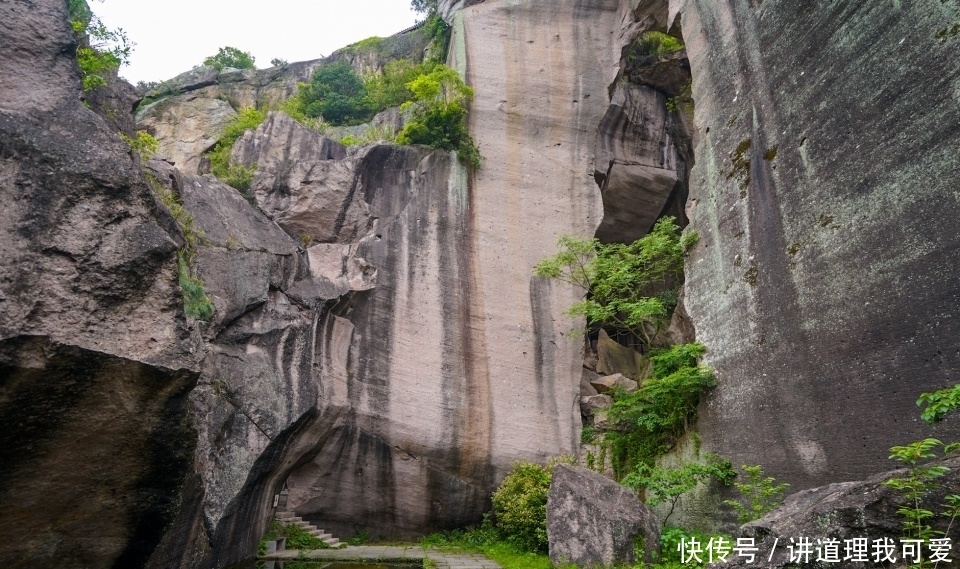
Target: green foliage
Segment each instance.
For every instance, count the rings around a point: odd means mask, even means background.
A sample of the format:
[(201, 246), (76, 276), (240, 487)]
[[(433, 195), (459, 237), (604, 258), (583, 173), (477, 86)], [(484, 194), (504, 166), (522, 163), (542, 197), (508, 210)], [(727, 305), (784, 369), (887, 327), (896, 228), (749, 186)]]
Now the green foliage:
[[(908, 476), (901, 478), (891, 478), (883, 483), (889, 487), (902, 492), (909, 504), (898, 508), (897, 513), (904, 519), (903, 529), (910, 537), (926, 540), (943, 534), (929, 525), (935, 514), (921, 505), (925, 495), (936, 488), (936, 479), (947, 473), (950, 469), (941, 465), (922, 464), (924, 462), (937, 458), (936, 449), (944, 445), (939, 439), (928, 438), (900, 446), (895, 446), (890, 449), (890, 458), (904, 464), (908, 469)], [(958, 496), (955, 501), (960, 501)]]
[(249, 53), (234, 47), (226, 46), (218, 49), (218, 53), (208, 57), (203, 60), (203, 65), (214, 66), (218, 71), (225, 68), (246, 69), (255, 69), (255, 58)]
[(368, 53), (379, 53), (385, 47), (385, 38), (376, 36), (372, 36), (349, 45), (339, 50), (340, 52), (355, 53), (365, 52)]
[(651, 506), (656, 506), (662, 503), (670, 503), (670, 509), (663, 521), (664, 526), (672, 514), (682, 495), (691, 491), (699, 484), (713, 478), (727, 485), (736, 474), (731, 467), (730, 461), (713, 454), (706, 454), (704, 462), (690, 462), (676, 468), (664, 468), (649, 464), (639, 464), (635, 471), (623, 478), (622, 483), (626, 486), (643, 492), (645, 502)]
[(333, 125), (345, 125), (358, 124), (370, 119), (374, 114), (367, 94), (367, 90), (361, 78), (355, 73), (350, 65), (344, 62), (339, 62), (316, 69), (309, 83), (301, 84), (298, 96), (303, 114), (311, 118), (323, 117), (325, 121)]
[(271, 66), (276, 67), (285, 67), (289, 64), (287, 60), (280, 58), (272, 58), (270, 64), (271, 62)]
[(434, 13), (428, 17), (423, 26), (424, 33), (431, 38), (431, 43), (429, 48), (430, 60), (441, 63), (445, 62), (447, 58), (452, 29), (438, 14)]
[(784, 494), (789, 485), (785, 483), (777, 484), (774, 477), (765, 477), (761, 465), (741, 465), (741, 469), (747, 480), (740, 482), (734, 482), (734, 486), (742, 495), (742, 501), (730, 500), (723, 501), (737, 512), (738, 523), (743, 524), (759, 519), (782, 503)]
[(940, 422), (949, 413), (960, 407), (960, 383), (952, 387), (942, 389), (932, 392), (922, 393), (917, 400), (917, 406), (926, 406), (921, 413), (921, 418), (929, 424), (934, 424)]
[[(893, 489), (902, 492), (908, 502), (896, 510), (903, 520), (902, 530), (911, 537), (924, 540), (949, 534), (951, 528), (960, 511), (960, 495), (946, 495), (940, 507), (942, 516), (949, 518), (946, 531), (936, 530), (932, 524), (936, 514), (923, 502), (928, 493), (939, 488), (938, 480), (950, 470), (947, 466), (931, 464), (938, 456), (938, 448), (946, 456), (956, 453), (960, 448), (960, 442), (945, 444), (936, 438), (927, 438), (904, 445), (891, 447), (889, 458), (901, 463), (907, 467), (907, 476), (888, 479), (884, 484)], [(921, 394), (917, 401), (918, 406), (927, 405), (920, 414), (926, 422), (933, 424), (943, 420), (948, 413), (960, 407), (960, 384), (949, 388)], [(925, 560), (920, 566), (927, 565)]]
[(231, 152), (236, 140), (248, 130), (256, 129), (266, 118), (266, 113), (252, 108), (247, 108), (241, 110), (225, 127), (223, 135), (214, 147), (208, 154), (211, 162), (211, 173), (225, 183), (244, 193), (248, 190), (256, 169), (255, 166), (246, 166), (231, 162)]
[(148, 160), (159, 150), (159, 143), (157, 139), (144, 130), (138, 130), (135, 137), (130, 137), (121, 132), (117, 134), (130, 146), (131, 150), (138, 154), (142, 160)]
[(414, 12), (431, 15), (435, 14), (437, 9), (437, 0), (411, 0), (411, 8)]
[(467, 106), (473, 96), (473, 90), (463, 82), (456, 71), (444, 65), (437, 64), (430, 73), (419, 76), (406, 85), (414, 95), (414, 100), (401, 108), (412, 110), (412, 116), (396, 139), (399, 144), (422, 144), (439, 149), (456, 151), (460, 160), (471, 165), (475, 168), (479, 168), (481, 159), (478, 148), (469, 133), (466, 124)]
[(546, 503), (552, 476), (553, 465), (544, 466), (524, 461), (518, 461), (492, 497), (495, 525), (504, 539), (523, 551), (534, 552), (545, 552), (547, 548), (546, 519)]
[(405, 59), (398, 59), (385, 64), (383, 74), (372, 74), (364, 79), (364, 84), (367, 90), (370, 106), (378, 112), (387, 108), (400, 106), (415, 99), (415, 95), (407, 85), (419, 77), (430, 73), (437, 67), (436, 63), (429, 61), (417, 64)]
[(121, 65), (127, 64), (134, 45), (121, 28), (109, 29), (95, 16), (83, 0), (68, 0), (68, 10), (71, 26), (78, 43), (76, 55), (81, 74), (82, 89), (86, 92), (106, 85), (106, 78), (117, 71)]
[(679, 284), (683, 269), (684, 247), (690, 247), (689, 237), (682, 245), (678, 228), (673, 217), (666, 217), (657, 221), (650, 233), (630, 244), (602, 244), (596, 239), (587, 240), (566, 236), (560, 238), (557, 254), (538, 263), (534, 271), (537, 276), (557, 279), (576, 285), (588, 291), (586, 298), (572, 306), (567, 312), (572, 316), (585, 316), (590, 327), (601, 327), (630, 333), (641, 339), (648, 348), (652, 345), (652, 340), (667, 322), (676, 302), (676, 289)]
[(448, 550), (470, 551), (482, 553), (499, 564), (504, 569), (553, 569), (553, 566), (546, 554), (539, 552), (532, 552), (524, 549), (505, 537), (490, 523), (489, 515), (485, 515), (483, 524), (478, 528), (465, 531), (459, 530), (437, 533), (426, 536), (419, 541), (420, 546)]
[(664, 526), (661, 531), (660, 544), (660, 564), (651, 567), (651, 569), (670, 569), (674, 567), (688, 569), (693, 569), (706, 566), (706, 562), (698, 564), (694, 561), (688, 561), (681, 565), (681, 557), (679, 548), (681, 541), (686, 542), (695, 539), (702, 544), (708, 544), (712, 536), (703, 532), (674, 526)]
[(609, 447), (614, 476), (620, 479), (644, 465), (652, 467), (656, 458), (670, 450), (696, 417), (701, 394), (715, 386), (715, 381), (709, 368), (698, 365), (697, 360), (705, 349), (700, 343), (676, 345), (668, 349), (652, 351), (653, 376), (646, 380), (634, 393), (615, 393), (613, 406), (609, 412), (610, 421), (624, 428), (605, 433), (604, 443)]
[(650, 31), (645, 33), (635, 41), (632, 51), (639, 56), (664, 55), (678, 51), (683, 50), (685, 46), (680, 40), (663, 32), (654, 31)]
[(186, 209), (175, 194), (169, 190), (151, 173), (146, 173), (146, 179), (161, 201), (168, 209), (184, 235), (185, 245), (177, 254), (178, 266), (178, 279), (184, 302), (184, 312), (189, 317), (202, 320), (208, 319), (214, 312), (214, 307), (211, 300), (206, 294), (203, 281), (197, 271), (195, 259), (196, 249), (204, 240), (204, 232), (195, 227), (193, 215)]

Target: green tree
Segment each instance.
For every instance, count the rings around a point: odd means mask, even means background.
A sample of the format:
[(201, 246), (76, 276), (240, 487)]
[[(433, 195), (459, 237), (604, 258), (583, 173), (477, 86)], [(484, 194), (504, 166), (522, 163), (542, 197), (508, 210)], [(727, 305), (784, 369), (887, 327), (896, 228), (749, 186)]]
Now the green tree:
[(524, 461), (518, 461), (492, 497), (495, 525), (510, 542), (528, 551), (547, 551), (546, 517), (546, 504), (552, 477), (552, 468)]
[(699, 484), (713, 478), (724, 484), (729, 484), (736, 474), (732, 469), (730, 461), (714, 454), (705, 454), (705, 462), (690, 462), (675, 468), (664, 468), (650, 464), (639, 464), (635, 471), (624, 478), (622, 482), (627, 487), (643, 491), (645, 502), (652, 507), (664, 503), (670, 503), (669, 511), (662, 521), (662, 525), (666, 527), (667, 521), (674, 511), (682, 496), (692, 490)]
[(430, 15), (436, 12), (437, 8), (437, 0), (411, 0), (411, 9), (416, 13)]
[(234, 47), (226, 46), (219, 49), (217, 54), (203, 59), (203, 65), (212, 66), (221, 71), (224, 68), (247, 69), (255, 69), (255, 59), (250, 53), (242, 51)]
[(299, 95), (304, 113), (311, 118), (321, 117), (330, 124), (337, 125), (358, 124), (370, 119), (373, 114), (366, 87), (361, 79), (354, 71), (350, 65), (344, 62), (338, 62), (315, 70), (310, 83), (301, 85)]
[(724, 504), (731, 506), (737, 514), (738, 522), (743, 524), (759, 519), (782, 503), (784, 494), (790, 484), (777, 484), (774, 477), (765, 477), (762, 467), (758, 465), (742, 465), (741, 469), (746, 479), (740, 482), (734, 482), (734, 486), (742, 495), (744, 501), (726, 500)]

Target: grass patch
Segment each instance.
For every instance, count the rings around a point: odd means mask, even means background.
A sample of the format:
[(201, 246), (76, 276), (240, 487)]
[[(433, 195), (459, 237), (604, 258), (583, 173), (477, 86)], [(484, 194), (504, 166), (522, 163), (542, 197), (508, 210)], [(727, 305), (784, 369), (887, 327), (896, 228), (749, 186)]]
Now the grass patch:
[(246, 193), (249, 189), (256, 167), (233, 163), (231, 159), (232, 148), (237, 140), (248, 130), (256, 129), (266, 118), (266, 113), (252, 108), (247, 108), (241, 110), (225, 127), (223, 135), (214, 147), (208, 154), (211, 162), (211, 173), (220, 180), (241, 192), (245, 197), (249, 197)]
[(455, 530), (427, 535), (419, 541), (421, 546), (443, 550), (481, 553), (500, 564), (505, 569), (554, 569), (547, 554), (527, 552), (523, 550), (516, 545), (505, 540), (496, 529), (485, 523), (483, 527), (471, 530)]
[(182, 293), (185, 313), (188, 317), (201, 320), (209, 319), (215, 311), (214, 305), (204, 289), (204, 283), (197, 270), (195, 256), (197, 247), (202, 244), (205, 238), (204, 232), (195, 227), (193, 215), (185, 208), (176, 194), (168, 189), (150, 172), (145, 172), (145, 178), (162, 203), (167, 207), (184, 235), (185, 245), (177, 254), (178, 266), (178, 280)]

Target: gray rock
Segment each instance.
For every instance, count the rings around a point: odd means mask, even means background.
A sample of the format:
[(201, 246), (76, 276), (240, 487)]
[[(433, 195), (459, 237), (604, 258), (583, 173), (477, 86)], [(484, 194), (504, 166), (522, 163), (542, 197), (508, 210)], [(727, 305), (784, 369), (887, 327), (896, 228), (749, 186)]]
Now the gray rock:
[(586, 396), (597, 395), (599, 392), (591, 384), (591, 382), (596, 380), (600, 377), (597, 373), (585, 368), (582, 371), (580, 383), (580, 396)]
[(685, 140), (676, 136), (674, 131), (682, 124), (667, 111), (665, 95), (651, 87), (624, 83), (618, 85), (597, 133), (596, 179), (601, 186), (604, 208), (604, 217), (596, 236), (603, 242), (632, 242), (649, 231), (673, 195), (679, 191), (678, 181), (685, 180), (687, 166), (676, 146)]
[[(903, 3), (900, 10), (878, 10), (867, 4), (847, 6), (837, 27), (834, 12), (782, 0), (726, 3), (686, 0), (680, 18), (693, 74), (696, 129), (701, 135), (691, 179), (691, 225), (701, 240), (688, 259), (685, 304), (720, 384), (701, 405), (697, 427), (704, 448), (730, 458), (734, 464), (763, 464), (766, 472), (797, 490), (866, 477), (889, 467), (886, 448), (932, 435), (930, 428), (917, 418), (916, 396), (956, 383), (960, 355), (952, 348), (960, 334), (957, 312), (960, 284), (953, 267), (960, 266), (960, 201), (955, 199), (960, 135), (956, 118), (960, 67), (941, 65), (960, 57), (958, 37), (938, 39), (956, 20), (955, 4), (948, 15), (923, 4)], [(943, 440), (960, 439), (960, 422), (946, 422), (932, 433)]]
[[(753, 563), (747, 563), (748, 558), (734, 555), (724, 563), (710, 566), (720, 568), (747, 567), (763, 569), (778, 569), (788, 567), (818, 567), (823, 565), (816, 563), (816, 544), (821, 540), (838, 540), (840, 560), (844, 555), (844, 539), (867, 538), (872, 556), (874, 540), (891, 539), (896, 545), (894, 556), (904, 566), (900, 541), (911, 536), (902, 526), (904, 519), (896, 511), (901, 507), (916, 507), (913, 503), (906, 500), (901, 492), (889, 488), (882, 483), (890, 478), (906, 476), (907, 470), (901, 469), (876, 475), (864, 481), (837, 483), (801, 491), (787, 496), (782, 505), (759, 520), (741, 526), (738, 537), (753, 539), (760, 552)], [(951, 470), (945, 475), (936, 479), (935, 488), (923, 498), (921, 506), (936, 513), (929, 523), (938, 531), (945, 531), (949, 524), (949, 517), (940, 515), (943, 511), (942, 503), (947, 495), (960, 493), (960, 459), (954, 458), (940, 462)], [(802, 537), (808, 539), (815, 545), (813, 554), (797, 563), (790, 560), (791, 539), (796, 540)], [(849, 560), (842, 563), (844, 568), (863, 569), (876, 566), (873, 562), (866, 563)], [(955, 544), (960, 537), (960, 530), (954, 524), (948, 536)], [(924, 559), (929, 559), (929, 552), (925, 547), (923, 553)]]
[[(583, 568), (631, 565), (640, 561), (652, 562), (659, 550), (660, 522), (630, 490), (603, 476), (585, 468), (563, 465), (555, 467), (547, 503), (547, 528), (550, 558), (555, 565), (571, 563)], [(642, 550), (642, 560), (635, 554)]]
[(159, 143), (159, 148), (154, 157), (170, 162), (183, 172), (189, 174), (198, 174), (202, 154), (212, 148), (220, 138), (227, 123), (238, 114), (227, 101), (202, 96), (195, 93), (190, 93), (179, 97), (163, 99), (139, 110), (137, 116), (137, 127), (151, 132)]

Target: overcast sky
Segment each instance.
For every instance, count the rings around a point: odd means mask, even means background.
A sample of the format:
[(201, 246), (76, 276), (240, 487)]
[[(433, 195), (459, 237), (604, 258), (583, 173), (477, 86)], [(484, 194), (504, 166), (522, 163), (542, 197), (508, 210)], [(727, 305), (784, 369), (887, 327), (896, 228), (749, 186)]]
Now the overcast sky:
[(418, 16), (410, 10), (410, 0), (165, 0), (161, 2), (147, 2), (143, 0), (88, 1), (92, 9), (109, 28), (122, 28), (136, 45), (129, 65), (121, 68), (120, 75), (135, 83), (140, 80), (153, 81), (168, 79), (201, 63), (205, 57), (216, 54), (219, 47), (232, 46), (251, 53), (259, 68), (269, 67), (271, 59), (280, 58), (291, 62), (321, 58), (339, 48), (371, 36), (389, 36), (414, 24)]

